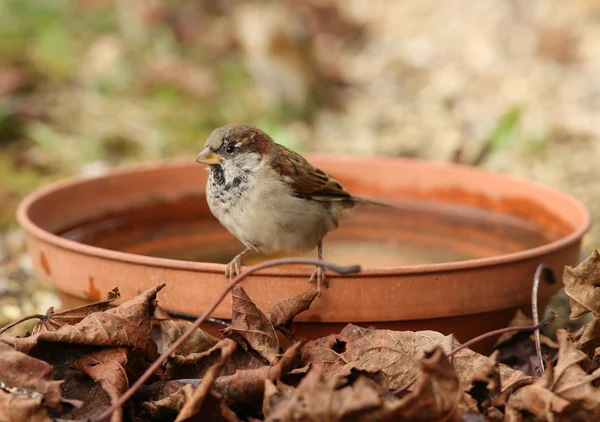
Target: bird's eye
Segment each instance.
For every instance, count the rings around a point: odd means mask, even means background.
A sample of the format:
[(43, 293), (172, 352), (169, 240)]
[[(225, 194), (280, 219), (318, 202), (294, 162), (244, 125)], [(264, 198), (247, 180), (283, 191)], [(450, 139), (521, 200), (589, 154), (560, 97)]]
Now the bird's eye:
[(227, 145), (225, 149), (226, 153), (230, 154), (234, 152), (235, 150), (235, 146), (233, 145)]

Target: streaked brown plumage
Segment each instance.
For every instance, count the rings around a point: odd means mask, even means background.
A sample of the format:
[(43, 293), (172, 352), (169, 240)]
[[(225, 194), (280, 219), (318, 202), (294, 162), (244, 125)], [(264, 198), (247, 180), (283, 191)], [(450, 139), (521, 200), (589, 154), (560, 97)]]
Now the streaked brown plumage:
[[(352, 196), (332, 177), (309, 163), (299, 154), (275, 142), (264, 132), (252, 126), (234, 124), (215, 129), (209, 137), (202, 152), (196, 157), (196, 161), (209, 165), (209, 175), (207, 185), (207, 201), (212, 212), (221, 223), (246, 246), (245, 250), (235, 257), (227, 266), (226, 275), (231, 278), (238, 273), (244, 256), (252, 250), (267, 254), (278, 251), (305, 252), (317, 248), (319, 258), (322, 259), (322, 240), (329, 231), (335, 229), (344, 217), (359, 204), (387, 205)], [(316, 280), (320, 292), (321, 283), (327, 284), (323, 267), (318, 267), (311, 276), (310, 281)]]

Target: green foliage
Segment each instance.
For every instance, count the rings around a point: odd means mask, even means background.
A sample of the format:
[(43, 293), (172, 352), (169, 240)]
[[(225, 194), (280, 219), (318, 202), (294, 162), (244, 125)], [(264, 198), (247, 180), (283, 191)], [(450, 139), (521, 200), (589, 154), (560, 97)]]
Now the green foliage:
[(514, 107), (506, 112), (505, 114), (500, 117), (496, 125), (489, 136), (488, 141), (491, 150), (497, 150), (507, 148), (515, 140), (521, 121), (522, 111), (520, 107)]

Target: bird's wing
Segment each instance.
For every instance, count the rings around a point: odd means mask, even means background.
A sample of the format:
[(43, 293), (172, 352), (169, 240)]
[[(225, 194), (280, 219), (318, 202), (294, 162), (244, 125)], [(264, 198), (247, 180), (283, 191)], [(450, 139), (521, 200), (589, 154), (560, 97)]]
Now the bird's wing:
[(321, 170), (313, 166), (300, 155), (276, 143), (277, 150), (275, 155), (278, 159), (271, 163), (273, 167), (293, 189), (296, 195), (302, 198), (328, 202), (333, 201), (339, 201), (352, 200), (352, 196), (347, 192), (343, 188), (337, 181)]

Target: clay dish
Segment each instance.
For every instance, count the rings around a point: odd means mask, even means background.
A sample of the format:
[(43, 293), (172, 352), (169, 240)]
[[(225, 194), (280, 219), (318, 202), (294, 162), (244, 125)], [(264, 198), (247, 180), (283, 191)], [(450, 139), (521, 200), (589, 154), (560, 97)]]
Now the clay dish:
[[(464, 339), (507, 324), (517, 307), (529, 308), (532, 279), (538, 263), (546, 263), (561, 277), (564, 265), (578, 264), (581, 239), (591, 223), (589, 213), (581, 203), (565, 193), (538, 184), (459, 165), (437, 164), (409, 159), (311, 155), (309, 160), (338, 179), (353, 194), (393, 204), (396, 209), (362, 207), (325, 240), (325, 259), (340, 264), (362, 264), (363, 273), (351, 276), (330, 276), (331, 287), (296, 319), (298, 334), (313, 337), (339, 331), (346, 322), (397, 329), (435, 329)], [(168, 283), (158, 296), (161, 305), (170, 310), (200, 314), (225, 285), (224, 264), (243, 247), (210, 214), (203, 195), (207, 173), (203, 166), (190, 161), (173, 161), (116, 170), (98, 178), (75, 178), (46, 187), (26, 197), (19, 207), (18, 218), (26, 233), (35, 272), (69, 297), (90, 301), (97, 300), (117, 285), (125, 300), (161, 282)], [(243, 287), (264, 311), (277, 302), (307, 290), (311, 267), (285, 267), (265, 270), (244, 280)], [(231, 318), (230, 297), (217, 308), (214, 318)], [(557, 287), (543, 284), (540, 289), (540, 308)], [(265, 258), (257, 256), (249, 258), (249, 264)]]

